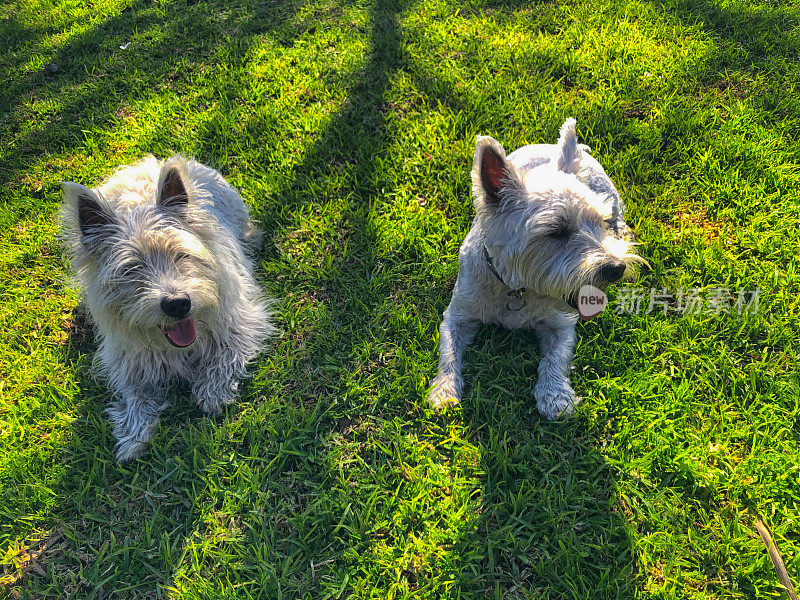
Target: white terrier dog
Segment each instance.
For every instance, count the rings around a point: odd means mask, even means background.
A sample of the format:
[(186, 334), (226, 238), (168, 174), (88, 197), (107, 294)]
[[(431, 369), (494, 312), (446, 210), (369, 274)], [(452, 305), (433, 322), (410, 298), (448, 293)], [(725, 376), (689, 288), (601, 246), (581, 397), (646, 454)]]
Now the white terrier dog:
[(255, 283), (251, 256), (261, 239), (240, 196), (217, 171), (177, 155), (162, 163), (151, 156), (134, 165), (123, 167), (95, 190), (65, 181), (62, 226), (70, 258), (83, 292), (83, 300), (98, 329), (100, 345), (94, 365), (116, 395), (108, 410), (117, 442), (116, 455), (123, 462), (140, 454), (164, 407), (164, 393), (175, 379), (182, 378), (191, 382), (193, 397), (204, 414), (220, 414), (223, 405), (231, 403), (247, 363), (259, 352), (267, 338), (274, 333), (268, 303)]
[(602, 287), (621, 279), (630, 263), (642, 259), (630, 253), (630, 233), (623, 219), (623, 207), (617, 191), (600, 164), (589, 155), (589, 147), (577, 143), (574, 118), (564, 122), (557, 145), (526, 145), (507, 157), (499, 142), (489, 137), (478, 137), (471, 176), (476, 217), (459, 253), (459, 271), (451, 302), (444, 313), (440, 331), (438, 374), (432, 382), (429, 399), (434, 408), (461, 401), (463, 354), (482, 323), (496, 323), (511, 329), (534, 328), (542, 344), (539, 377), (533, 392), (540, 412), (547, 420), (572, 413), (579, 400), (569, 383), (568, 373), (576, 342), (577, 293), (586, 284)]

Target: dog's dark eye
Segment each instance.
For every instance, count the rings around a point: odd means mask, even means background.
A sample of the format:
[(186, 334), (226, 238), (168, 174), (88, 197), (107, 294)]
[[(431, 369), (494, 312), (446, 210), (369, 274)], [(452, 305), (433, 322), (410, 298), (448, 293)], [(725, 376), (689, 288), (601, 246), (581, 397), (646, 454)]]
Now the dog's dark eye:
[(571, 233), (572, 233), (568, 226), (562, 225), (552, 230), (548, 235), (552, 238), (559, 240), (564, 240), (570, 237)]
[(610, 227), (614, 225), (615, 224), (615, 220), (612, 216), (612, 218), (604, 219), (604, 223), (608, 226)]

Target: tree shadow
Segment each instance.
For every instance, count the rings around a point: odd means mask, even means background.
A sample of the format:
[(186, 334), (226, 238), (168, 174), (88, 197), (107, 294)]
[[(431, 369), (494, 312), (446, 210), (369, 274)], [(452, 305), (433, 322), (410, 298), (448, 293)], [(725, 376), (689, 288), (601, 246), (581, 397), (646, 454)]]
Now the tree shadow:
[[(504, 331), (486, 326), (479, 335), (473, 348), (467, 352), (465, 378), (468, 382), (461, 410), (463, 421), (474, 432), (470, 439), (480, 450), (480, 492), (474, 517), (461, 538), (454, 540), (451, 552), (458, 561), (452, 598), (627, 598), (635, 596), (634, 564), (629, 533), (614, 490), (620, 474), (603, 453), (603, 421), (580, 414), (568, 419), (548, 423), (539, 416), (531, 392), (538, 364), (537, 342), (532, 332)], [(572, 382), (579, 391), (583, 386), (575, 375)], [(602, 373), (603, 365), (591, 365)], [(585, 361), (579, 357), (576, 366)]]
[(761, 69), (769, 66), (769, 60), (773, 58), (793, 59), (798, 54), (798, 42), (790, 36), (784, 34), (800, 24), (800, 12), (796, 7), (754, 3), (749, 5), (742, 3), (728, 3), (723, 5), (707, 0), (651, 0), (665, 14), (677, 16), (684, 24), (691, 26), (699, 26), (704, 30), (736, 45), (736, 48), (726, 47), (716, 66), (726, 66), (734, 69), (743, 67)]
[[(699, 65), (696, 75), (698, 84), (697, 95), (719, 96), (728, 113), (732, 113), (736, 102), (757, 102), (776, 119), (768, 125), (773, 130), (783, 119), (800, 114), (800, 104), (797, 100), (797, 94), (786, 93), (786, 85), (792, 85), (795, 79), (792, 68), (800, 47), (797, 36), (789, 34), (800, 25), (800, 10), (795, 7), (764, 3), (720, 3), (709, 0), (651, 0), (652, 5), (666, 18), (676, 18), (685, 28), (703, 31), (715, 41), (714, 52)], [(727, 152), (733, 154), (736, 167), (755, 172), (768, 171), (770, 166), (766, 157), (747, 153), (745, 148), (728, 148)]]

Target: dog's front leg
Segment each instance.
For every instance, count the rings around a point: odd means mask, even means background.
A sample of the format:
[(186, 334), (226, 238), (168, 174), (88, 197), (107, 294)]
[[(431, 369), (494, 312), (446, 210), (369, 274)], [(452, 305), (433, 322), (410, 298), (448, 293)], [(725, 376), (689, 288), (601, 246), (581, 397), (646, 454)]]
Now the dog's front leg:
[(548, 420), (570, 415), (580, 401), (571, 386), (568, 377), (569, 370), (574, 354), (576, 340), (575, 325), (573, 321), (566, 320), (561, 323), (538, 324), (535, 329), (540, 341), (542, 355), (538, 370), (538, 380), (534, 388), (534, 394), (539, 412)]
[(192, 395), (199, 408), (207, 415), (217, 415), (221, 414), (223, 406), (234, 402), (238, 384), (245, 371), (246, 359), (238, 352), (234, 346), (218, 346), (214, 345), (200, 361), (195, 371), (192, 383)]
[(113, 434), (117, 440), (116, 447), (116, 457), (121, 462), (126, 462), (136, 457), (143, 452), (145, 445), (158, 422), (159, 416), (165, 405), (159, 389), (154, 386), (146, 385), (129, 385), (122, 388), (119, 392), (119, 399), (112, 401), (107, 411), (113, 426)]
[(215, 335), (209, 335), (206, 344), (200, 348), (190, 376), (193, 397), (201, 410), (208, 415), (216, 415), (221, 414), (223, 406), (234, 403), (239, 383), (245, 376), (247, 363), (256, 356), (262, 348), (264, 340), (272, 334), (274, 330), (269, 322), (269, 313), (264, 303), (258, 296), (253, 285), (253, 290), (243, 291), (241, 295), (237, 295), (233, 306), (228, 306), (223, 312), (226, 316), (223, 322), (209, 322)]
[(461, 374), (463, 356), (467, 346), (471, 343), (480, 327), (480, 321), (454, 317), (449, 307), (444, 314), (440, 329), (438, 373), (431, 383), (431, 388), (429, 394), (429, 401), (434, 408), (441, 408), (447, 405), (460, 403), (463, 380)]

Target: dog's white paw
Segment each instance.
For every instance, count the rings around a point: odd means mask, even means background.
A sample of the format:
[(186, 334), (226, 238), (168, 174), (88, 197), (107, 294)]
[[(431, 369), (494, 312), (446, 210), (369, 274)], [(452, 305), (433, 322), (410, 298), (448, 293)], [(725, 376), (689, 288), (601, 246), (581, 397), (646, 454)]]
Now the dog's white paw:
[(116, 439), (115, 454), (118, 461), (124, 463), (140, 456), (146, 450), (146, 443), (149, 439), (159, 420), (159, 413), (167, 406), (161, 399), (151, 396), (144, 396), (129, 394), (111, 402), (107, 410), (113, 425), (113, 434)]
[(546, 419), (551, 421), (561, 417), (566, 417), (572, 414), (579, 403), (580, 399), (568, 383), (558, 386), (549, 386), (538, 384), (534, 390), (534, 394), (540, 414)]
[(195, 400), (198, 406), (203, 413), (208, 416), (217, 416), (221, 414), (225, 405), (229, 405), (235, 403), (235, 396), (232, 394), (221, 394), (203, 398), (195, 397)]
[(222, 412), (222, 408), (223, 404), (219, 401), (215, 399), (213, 400), (209, 399), (207, 400), (203, 400), (197, 399), (196, 401), (198, 406), (203, 413), (207, 416), (219, 416)]
[(116, 445), (115, 452), (117, 460), (121, 463), (125, 463), (138, 457), (145, 451), (146, 444), (143, 442), (132, 438), (119, 440)]
[(429, 403), (434, 409), (441, 410), (449, 406), (457, 405), (460, 401), (454, 383), (449, 381), (442, 381), (437, 379), (433, 380), (428, 396)]
[(202, 412), (208, 416), (217, 416), (221, 414), (224, 406), (235, 403), (238, 386), (238, 380), (226, 382), (222, 385), (217, 385), (206, 382), (204, 384), (196, 383), (193, 389), (193, 396), (195, 401)]

